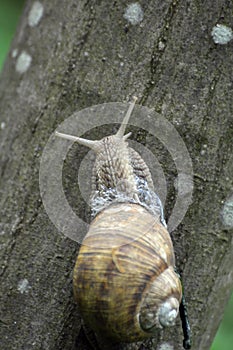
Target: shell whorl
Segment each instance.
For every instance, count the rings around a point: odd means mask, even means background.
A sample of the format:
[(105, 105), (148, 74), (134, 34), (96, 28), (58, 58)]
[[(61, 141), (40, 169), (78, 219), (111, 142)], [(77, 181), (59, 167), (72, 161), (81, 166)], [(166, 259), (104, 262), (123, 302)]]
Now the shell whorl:
[(160, 328), (173, 325), (179, 311), (179, 307), (181, 299), (181, 285), (178, 277), (174, 270), (173, 266), (170, 266), (166, 269), (149, 284), (145, 296), (144, 300), (142, 302), (140, 313), (140, 321), (141, 325), (144, 330), (151, 331), (155, 328)]
[(176, 317), (177, 317), (179, 310), (180, 301), (179, 299), (174, 297), (171, 297), (166, 300), (165, 301), (158, 310), (158, 314), (159, 324), (160, 322), (161, 326), (165, 326), (165, 327), (174, 325)]

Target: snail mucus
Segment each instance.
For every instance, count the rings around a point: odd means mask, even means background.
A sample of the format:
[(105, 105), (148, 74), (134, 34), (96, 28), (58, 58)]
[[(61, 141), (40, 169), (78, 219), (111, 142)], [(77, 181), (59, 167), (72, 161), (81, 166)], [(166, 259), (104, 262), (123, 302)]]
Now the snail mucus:
[(155, 193), (152, 179), (149, 168), (139, 154), (133, 149), (128, 146), (127, 140), (132, 133), (125, 134), (125, 130), (136, 101), (135, 97), (129, 107), (122, 123), (117, 133), (96, 141), (87, 140), (74, 136), (56, 132), (57, 136), (77, 142), (94, 150), (96, 157), (92, 178), (92, 194), (90, 203), (94, 210), (94, 217), (80, 248), (74, 270), (73, 278), (74, 294), (84, 323), (94, 331), (96, 335), (114, 342), (137, 342), (153, 336), (158, 329), (173, 325), (180, 311), (184, 336), (183, 347), (188, 350), (191, 346), (190, 330), (180, 277), (175, 269), (175, 260), (173, 246), (163, 215), (163, 209), (159, 198)]

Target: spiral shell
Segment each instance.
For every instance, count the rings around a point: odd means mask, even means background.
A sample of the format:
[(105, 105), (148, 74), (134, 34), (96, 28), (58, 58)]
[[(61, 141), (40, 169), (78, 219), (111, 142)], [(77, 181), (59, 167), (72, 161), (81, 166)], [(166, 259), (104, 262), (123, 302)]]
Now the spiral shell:
[(112, 205), (100, 213), (93, 221), (80, 249), (74, 271), (74, 293), (82, 315), (86, 323), (97, 332), (104, 334), (117, 341), (132, 342), (152, 336), (156, 328), (171, 324), (177, 316), (181, 297), (181, 285), (178, 277), (174, 271), (174, 256), (171, 239), (168, 232), (158, 219), (153, 216), (144, 208), (136, 204), (121, 203), (116, 205)]

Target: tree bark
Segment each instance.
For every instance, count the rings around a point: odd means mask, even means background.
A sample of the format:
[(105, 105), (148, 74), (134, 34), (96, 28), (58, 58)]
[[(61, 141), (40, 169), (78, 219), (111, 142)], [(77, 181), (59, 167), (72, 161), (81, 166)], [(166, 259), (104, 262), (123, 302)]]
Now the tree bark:
[[(77, 308), (73, 300), (72, 283), (72, 272), (79, 245), (61, 235), (49, 219), (42, 204), (39, 188), (39, 169), (42, 152), (50, 135), (60, 123), (75, 111), (98, 104), (115, 101), (128, 101), (133, 94), (139, 97), (139, 102), (161, 114), (173, 124), (185, 142), (193, 163), (194, 179), (193, 200), (183, 221), (172, 234), (178, 267), (182, 273), (193, 336), (193, 350), (209, 349), (219, 324), (233, 285), (232, 264), (233, 260), (232, 219), (233, 196), (232, 185), (233, 159), (232, 154), (233, 116), (233, 68), (232, 41), (225, 45), (215, 44), (211, 35), (212, 27), (218, 23), (230, 24), (233, 7), (232, 1), (140, 1), (141, 10), (131, 19), (125, 15), (128, 1), (68, 1), (51, 0), (41, 2), (43, 9), (40, 20), (30, 12), (34, 1), (27, 2), (1, 77), (0, 89), (1, 129), (1, 173), (0, 177), (1, 241), (1, 321), (0, 336), (3, 349), (71, 349), (75, 345), (79, 350), (90, 349), (82, 335), (77, 338), (81, 326)], [(176, 177), (173, 160), (169, 158), (166, 150), (159, 148), (151, 138), (147, 137), (147, 146), (158, 155), (166, 172), (170, 190), (165, 212), (167, 218), (174, 202), (173, 183)], [(145, 343), (147, 349), (176, 349), (182, 349), (182, 334), (180, 321), (173, 329), (159, 334), (158, 339)], [(83, 155), (79, 153), (75, 171)]]

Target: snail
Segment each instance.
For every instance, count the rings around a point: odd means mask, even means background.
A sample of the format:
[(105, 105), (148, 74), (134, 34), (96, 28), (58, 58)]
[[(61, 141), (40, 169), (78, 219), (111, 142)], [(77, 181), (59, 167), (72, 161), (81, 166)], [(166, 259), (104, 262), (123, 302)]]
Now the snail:
[(84, 322), (97, 334), (113, 342), (137, 342), (153, 336), (160, 328), (174, 325), (180, 309), (183, 318), (182, 324), (185, 337), (184, 344), (185, 349), (190, 348), (190, 331), (180, 278), (175, 269), (175, 261), (173, 245), (164, 220), (162, 204), (154, 191), (154, 187), (149, 168), (139, 154), (133, 149), (128, 146), (127, 140), (132, 133), (124, 134), (127, 124), (136, 102), (134, 98), (117, 133), (97, 141), (86, 140), (78, 137), (57, 132), (56, 136), (75, 141), (92, 149), (96, 155), (92, 178), (92, 189), (91, 204), (94, 214), (94, 218), (90, 225), (89, 230), (82, 242), (74, 269), (73, 278), (74, 295)]

